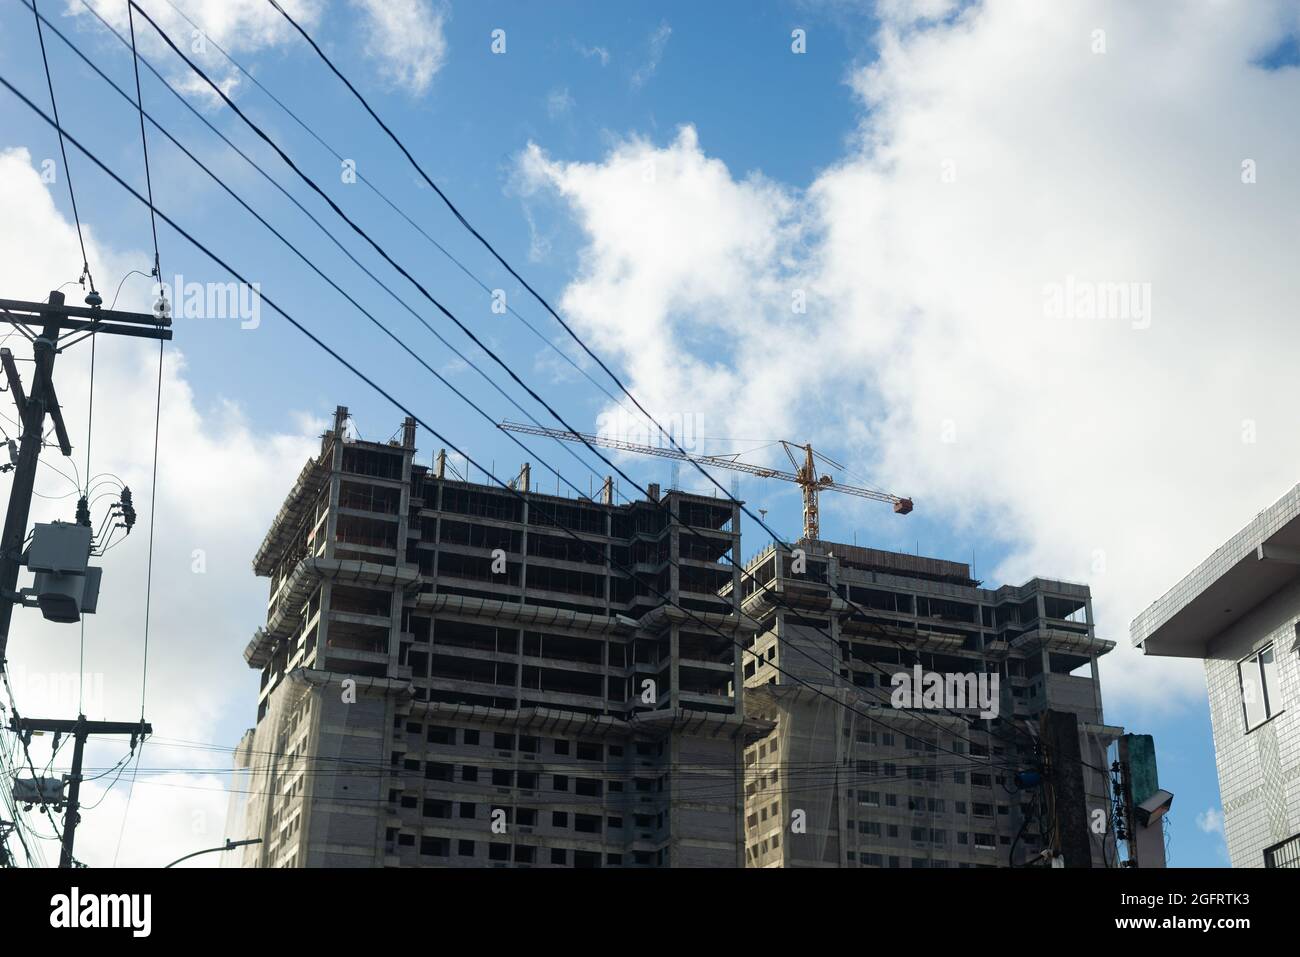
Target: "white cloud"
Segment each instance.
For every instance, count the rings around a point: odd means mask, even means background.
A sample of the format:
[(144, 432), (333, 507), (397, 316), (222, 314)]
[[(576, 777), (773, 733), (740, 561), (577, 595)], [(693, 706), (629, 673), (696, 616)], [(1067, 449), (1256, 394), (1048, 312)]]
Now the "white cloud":
[[(77, 830), (75, 856), (79, 861), (95, 866), (106, 866), (160, 868), (187, 854), (222, 845), (227, 837), (224, 827), (227, 812), (229, 775), (180, 771), (145, 772), (149, 766), (162, 767), (188, 755), (146, 742), (141, 769), (132, 787), (130, 766), (114, 783), (114, 774), (86, 784), (82, 791), (82, 826)], [(209, 854), (185, 862), (178, 867), (221, 867), (224, 854)], [(58, 860), (52, 842), (45, 850), (48, 860)], [(50, 830), (49, 821), (43, 818), (45, 831)]]
[(429, 0), (353, 0), (353, 4), (363, 12), (365, 20), (363, 27), (366, 55), (377, 63), (380, 76), (396, 87), (413, 95), (421, 95), (427, 91), (435, 75), (443, 66), (447, 52), (444, 25), (447, 14), (442, 6)]
[(671, 26), (666, 22), (662, 22), (649, 37), (647, 60), (632, 73), (631, 82), (633, 89), (640, 89), (653, 77), (662, 58), (672, 31)]
[(607, 66), (610, 60), (610, 56), (609, 52), (605, 47), (597, 46), (587, 47), (574, 40), (574, 46), (576, 50), (586, 58), (598, 58), (602, 67)]
[(909, 26), (920, 21), (936, 21), (948, 16), (958, 8), (960, 0), (881, 0), (876, 4), (875, 12), (881, 19), (898, 26)]
[[(315, 449), (321, 423), (297, 416), (274, 434), (253, 429), (236, 403), (218, 398), (199, 399), (185, 378), (185, 319), (177, 319), (177, 341), (167, 346), (164, 373), (146, 714), (159, 737), (212, 742), (215, 725), (252, 715), (257, 676), (243, 665), (241, 651), (265, 613), (266, 583), (251, 574), (250, 558), (303, 462)], [(105, 569), (98, 612), (85, 619), (86, 714), (93, 719), (132, 720), (139, 715), (142, 690), (143, 631), (157, 353), (154, 343), (105, 335), (97, 343), (92, 471), (118, 475), (133, 491), (139, 519), (132, 534), (96, 561)], [(0, 232), (0, 286), (8, 297), (39, 301), (81, 263), (75, 231), (56, 209), (50, 192), (63, 184), (43, 185), (26, 149), (0, 150), (0, 207), (5, 210), (5, 229)], [(17, 703), (26, 715), (74, 714), (76, 677), (80, 669), (78, 627), (46, 623), (35, 610), (17, 609), (8, 654)], [(82, 345), (59, 356), (54, 375), (74, 448), (72, 461), (47, 448), (35, 489), (46, 497), (34, 501), (32, 521), (71, 520), (76, 501), (72, 485), (53, 470), (84, 472), (89, 351)], [(217, 797), (199, 796), (155, 813), (145, 792), (168, 790), (140, 783), (127, 828), (144, 828), (132, 844), (154, 856), (142, 864), (196, 849), (196, 823), (180, 813), (217, 807)], [(98, 241), (93, 225), (86, 226), (87, 250), (101, 293), (108, 298), (126, 271), (149, 264), (149, 253), (109, 249)], [(108, 865), (104, 841), (115, 845), (121, 816), (113, 813), (129, 772), (78, 836), (78, 857), (93, 865)], [(164, 767), (225, 767), (228, 757), (147, 745), (139, 781), (149, 780), (150, 754)], [(118, 309), (149, 311), (150, 283), (137, 277), (125, 282)], [(126, 741), (92, 740), (87, 763), (109, 767), (126, 751)], [(6, 342), (19, 358), (31, 352), (16, 335)], [(201, 824), (220, 843), (220, 818)], [(96, 525), (110, 501), (104, 498), (92, 508)], [(74, 304), (82, 295), (75, 285), (64, 292)], [(10, 476), (0, 479), (0, 496), (8, 497)], [(0, 417), (0, 425), (13, 436), (14, 424)], [(0, 412), (14, 418), (7, 396)], [(231, 334), (257, 336), (252, 328)], [(36, 745), (37, 761), (49, 757)]]
[[(136, 0), (137, 4), (188, 53), (203, 37), (213, 40), (229, 51), (252, 51), (278, 45), (296, 34), (291, 25), (265, 0), (173, 0), (175, 7), (166, 0)], [(286, 12), (306, 28), (317, 22), (325, 0), (279, 0)], [(86, 0), (101, 16), (119, 30), (129, 31), (128, 4), (114, 0)], [(163, 49), (159, 40), (143, 41), (141, 37), (154, 32), (138, 14), (135, 18), (137, 41), (155, 44), (154, 49)], [(75, 16), (87, 14), (81, 0), (67, 0), (67, 14)], [(198, 24), (201, 34), (197, 36), (189, 21)]]
[[(297, 32), (266, 0), (173, 0), (175, 7), (165, 0), (136, 0), (158, 26), (228, 94), (239, 85), (239, 73), (215, 47), (221, 46), (235, 58), (296, 40)], [(169, 80), (184, 85), (185, 91), (215, 107), (221, 101), (206, 83), (183, 64), (142, 16), (135, 16), (135, 33), (139, 51), (156, 63), (164, 62)], [(93, 9), (124, 37), (129, 38), (128, 4), (119, 0), (85, 0)], [(280, 0), (286, 12), (307, 30), (317, 25), (326, 0)], [(67, 15), (83, 18), (96, 32), (102, 29), (80, 0), (67, 0)]]
[(1205, 833), (1216, 833), (1222, 836), (1224, 832), (1224, 816), (1221, 810), (1214, 808), (1209, 808), (1196, 815), (1196, 822), (1199, 829)]
[[(524, 179), (563, 198), (587, 236), (580, 273), (564, 294), (564, 307), (593, 344), (624, 361), (634, 390), (658, 410), (690, 406), (710, 420), (710, 434), (794, 434), (859, 454), (851, 464), (883, 486), (914, 495), (919, 513), (1010, 547), (1010, 558), (980, 577), (1016, 583), (1038, 573), (1092, 584), (1100, 634), (1121, 643), (1102, 663), (1106, 701), (1173, 709), (1205, 693), (1198, 664), (1142, 657), (1127, 646), (1129, 619), (1297, 479), (1300, 441), (1288, 417), (1297, 281), (1289, 237), (1300, 206), (1300, 187), (1283, 173), (1300, 147), (1300, 133), (1275, 119), (1300, 92), (1300, 73), (1263, 71), (1250, 64), (1296, 22), (1295, 7), (1269, 3), (1248, 20), (1222, 5), (1179, 14), (1146, 5), (1061, 3), (995, 2), (938, 24), (881, 27), (879, 60), (852, 77), (863, 104), (861, 133), (847, 156), (801, 192), (733, 172), (706, 154), (689, 128), (665, 147), (629, 139), (598, 163), (563, 163), (532, 145), (519, 160)], [(1150, 284), (1152, 316), (1054, 320), (1045, 309), (1045, 290), (1069, 282)], [(827, 497), (830, 529), (849, 517), (891, 535), (883, 517)], [(1258, 162), (1258, 184), (1242, 184), (1241, 163)], [(1097, 25), (1105, 25), (1108, 53), (1091, 52)], [(808, 294), (807, 314), (791, 313), (795, 291)], [(727, 422), (712, 422), (740, 396), (746, 401)]]
[(548, 115), (553, 121), (570, 113), (575, 106), (575, 102), (567, 87), (551, 89), (546, 98), (546, 107)]
[[(742, 392), (746, 373), (769, 361), (758, 354), (764, 329), (779, 336), (783, 317), (776, 310), (755, 304), (780, 295), (776, 264), (788, 254), (798, 235), (791, 222), (792, 200), (781, 188), (757, 176), (737, 183), (721, 162), (706, 157), (700, 150), (695, 129), (684, 126), (671, 146), (660, 149), (639, 138), (622, 143), (600, 165), (552, 161), (537, 145), (530, 145), (519, 161), (523, 190), (552, 189), (568, 202), (590, 240), (581, 277), (566, 290), (562, 304), (597, 352), (618, 358), (629, 370), (644, 403), (667, 414), (727, 409), (733, 417), (726, 426), (735, 434), (752, 436), (754, 428), (778, 429), (791, 422), (784, 399), (769, 403), (763, 390), (745, 406), (732, 409), (731, 397)], [(737, 338), (734, 354), (724, 345), (711, 354), (689, 348), (700, 314), (708, 314), (707, 326)], [(685, 396), (690, 396), (691, 409), (679, 408)], [(724, 428), (709, 421), (707, 429)]]
[[(248, 55), (280, 46), (305, 46), (297, 32), (267, 0), (174, 0), (180, 13), (165, 0), (137, 0), (165, 33), (229, 95), (240, 86), (241, 74), (218, 50), (219, 46), (249, 67)], [(423, 95), (446, 60), (447, 50), (444, 28), (448, 13), (443, 0), (350, 0), (360, 15), (359, 31), (365, 53), (384, 82), (413, 95)], [(137, 16), (135, 26), (139, 49), (165, 72), (170, 82), (211, 108), (222, 102), (207, 84), (180, 61), (143, 17)], [(280, 0), (286, 12), (308, 32), (319, 26), (329, 5), (327, 0)], [(118, 0), (87, 0), (97, 13), (125, 37), (129, 36), (127, 4)], [(100, 29), (80, 0), (68, 0), (67, 12)]]

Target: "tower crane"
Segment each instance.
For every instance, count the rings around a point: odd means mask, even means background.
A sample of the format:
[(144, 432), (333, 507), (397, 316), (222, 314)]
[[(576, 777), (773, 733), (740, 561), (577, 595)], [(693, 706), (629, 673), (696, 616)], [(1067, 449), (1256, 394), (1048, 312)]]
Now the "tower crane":
[(816, 451), (808, 442), (802, 445), (781, 439), (781, 444), (794, 469), (790, 472), (772, 469), (740, 461), (737, 455), (690, 455), (677, 450), (645, 445), (591, 434), (504, 421), (499, 427), (505, 431), (554, 438), (561, 440), (696, 463), (702, 466), (724, 468), (767, 478), (774, 478), (798, 484), (803, 491), (803, 539), (819, 540), (819, 494), (823, 491), (834, 491), (891, 504), (896, 513), (906, 515), (914, 509), (911, 499), (879, 490), (852, 486), (837, 482), (828, 474), (818, 475), (817, 463), (822, 462), (834, 469), (844, 472), (844, 466)]

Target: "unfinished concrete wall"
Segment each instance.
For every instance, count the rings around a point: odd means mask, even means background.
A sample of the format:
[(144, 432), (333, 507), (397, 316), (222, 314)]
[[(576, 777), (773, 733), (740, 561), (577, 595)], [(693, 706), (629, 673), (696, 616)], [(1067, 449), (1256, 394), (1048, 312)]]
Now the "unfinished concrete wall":
[[(268, 799), (264, 820), (295, 816), (297, 845), (280, 842), (261, 861), (268, 866), (738, 866), (742, 859), (740, 748), (754, 726), (744, 718), (736, 637), (743, 622), (733, 597), (737, 571), (727, 560), (740, 554), (738, 508), (732, 503), (676, 491), (623, 506), (527, 492), (519, 496), (414, 465), (414, 427), (404, 429), (401, 443), (351, 441), (342, 408), (316, 459), (305, 468), (258, 554), (254, 568), (272, 581), (267, 624), (251, 641), (245, 658), (263, 674), (255, 741), (284, 738), (279, 703), (293, 681), (310, 684), (315, 703), (308, 722), (313, 757), (336, 768), (306, 779), (305, 793)], [(365, 690), (349, 703), (338, 698), (342, 680)]]
[[(750, 560), (742, 607), (762, 625), (744, 669), (749, 714), (775, 722), (775, 734), (746, 752), (746, 853), (749, 866), (1001, 867), (1041, 850), (1045, 840), (1033, 794), (1008, 794), (1014, 783), (1004, 765), (1035, 767), (1033, 735), (1038, 716), (1051, 707), (1079, 717), (1081, 750), (1097, 767), (1106, 767), (1106, 748), (1121, 731), (1103, 724), (1095, 660), (1114, 646), (1094, 634), (1087, 586), (1042, 579), (990, 591), (972, 579), (966, 564), (824, 542), (800, 542), (805, 553), (802, 573), (790, 554), (772, 546)], [(981, 706), (958, 708), (974, 725), (944, 709), (894, 705), (892, 676), (920, 667), (924, 673), (998, 677), (997, 713), (1016, 720), (994, 723), (980, 719)], [(1088, 771), (1083, 779), (1089, 808), (1109, 809), (1105, 777)], [(783, 773), (781, 821), (771, 818), (771, 773)], [(1113, 841), (1091, 837), (1096, 866), (1113, 856)], [(791, 811), (809, 807), (806, 836), (792, 830)]]

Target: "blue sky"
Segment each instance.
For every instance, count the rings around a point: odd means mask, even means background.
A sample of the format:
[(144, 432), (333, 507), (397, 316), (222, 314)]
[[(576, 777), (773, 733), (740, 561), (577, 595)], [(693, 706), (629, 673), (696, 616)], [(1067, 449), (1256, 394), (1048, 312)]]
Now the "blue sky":
[[(1222, 835), (1197, 819), (1219, 807), (1208, 716), (1197, 668), (1139, 659), (1126, 647), (1128, 620), (1293, 481), (1296, 449), (1252, 376), (1250, 351), (1220, 351), (1222, 305), (1187, 280), (1203, 250), (1172, 257), (1192, 232), (1181, 220), (1225, 215), (1237, 248), (1262, 249), (1296, 198), (1291, 189), (1242, 208), (1237, 156), (1287, 157), (1296, 144), (1266, 121), (1293, 91), (1294, 8), (1280, 3), (1247, 27), (1205, 18), (1220, 50), (1153, 11), (1069, 4), (1048, 24), (1027, 6), (768, 1), (755, 3), (427, 3), (373, 55), (380, 23), (363, 4), (307, 4), (308, 28), (466, 215), (660, 413), (692, 416), (704, 452), (756, 448), (770, 438), (809, 439), (869, 481), (917, 498), (917, 512), (902, 520), (886, 507), (826, 500), (823, 537), (967, 561), (992, 586), (1039, 574), (1092, 584), (1102, 633), (1129, 664), (1102, 670), (1109, 722), (1156, 735), (1162, 785), (1176, 793), (1170, 848), (1174, 865), (1223, 865)], [(213, 432), (195, 463), (227, 509), (253, 515), (223, 542), (232, 563), (196, 587), (218, 612), (213, 636), (166, 634), (179, 663), (196, 641), (225, 676), (190, 736), (231, 746), (251, 722), (257, 678), (237, 658), (264, 609), (246, 560), (333, 405), (347, 404), (362, 437), (389, 438), (401, 415), (265, 309), (255, 330), (229, 320), (177, 320), (187, 429)], [(526, 457), (393, 346), (150, 127), (154, 196), (161, 207), (448, 437), (509, 478)], [(562, 331), (456, 222), (318, 59), (252, 0), (231, 6), (212, 31), (260, 80), (485, 283), (576, 359)], [(563, 363), (361, 184), (342, 182), (340, 165), (246, 79), (233, 87), (234, 100), (386, 249), (578, 427), (593, 430), (610, 400)], [(147, 70), (141, 74), (145, 108), (413, 348), (498, 420), (519, 413), (344, 258), (298, 211), (205, 128)], [(45, 36), (63, 123), (132, 184), (144, 188), (138, 116), (55, 36)], [(1162, 320), (1146, 327), (1000, 326), (1051, 281), (1073, 275), (1153, 281)], [(81, 218), (94, 232), (96, 283), (108, 298), (128, 268), (149, 269), (148, 213), (69, 147)], [(332, 229), (327, 209), (137, 21), (141, 50), (173, 84), (191, 83), (190, 102)], [(8, 0), (0, 5), (0, 72), (44, 108), (49, 103), (30, 8)], [(124, 89), (134, 90), (130, 54), (79, 4), (46, 0), (39, 9)], [(52, 131), (9, 94), (0, 95), (0, 152), (25, 147), (31, 168), (58, 154)], [(335, 235), (438, 330), (502, 380), (458, 331), (340, 224)], [(65, 228), (48, 270), (7, 275), (6, 297), (38, 299), (80, 270)], [(784, 536), (798, 533), (798, 489), (744, 481), (740, 493)], [(229, 278), (164, 225), (159, 228), (163, 274), (206, 283)], [(582, 489), (609, 470), (588, 455), (534, 445), (534, 482), (550, 488), (549, 461)], [(129, 628), (103, 643), (104, 678), (124, 703), (139, 695)], [(1287, 281), (1271, 279), (1238, 294), (1261, 331), (1283, 321)], [(1206, 87), (1253, 94), (1211, 137), (1195, 120)], [(159, 527), (183, 563), (192, 543), (180, 510), (214, 505), (175, 491), (178, 510)], [(1203, 416), (1190, 398), (1203, 383), (1242, 400)], [(164, 713), (190, 696), (180, 665), (156, 693)], [(149, 368), (120, 349), (123, 389), (150, 389)], [(640, 482), (669, 482), (667, 466), (629, 458), (619, 464)], [(814, 315), (792, 320), (781, 305), (806, 281)], [(658, 190), (647, 202), (625, 173), (650, 167)], [(718, 400), (736, 382), (753, 398), (744, 414)], [(63, 180), (45, 188), (59, 218), (71, 217)], [(147, 283), (131, 278), (122, 301), (148, 309)], [(199, 58), (221, 80), (235, 75), (213, 49)], [(1109, 29), (1107, 61), (1088, 48), (1098, 23)], [(1250, 419), (1266, 439), (1243, 449), (1238, 423)], [(195, 760), (182, 752), (148, 754), (144, 767)], [(147, 433), (151, 404), (116, 427)], [(1161, 91), (1144, 82), (1152, 57), (1168, 71)], [(51, 670), (71, 668), (66, 642), (44, 660)], [(1195, 182), (1213, 164), (1226, 167), (1223, 186)], [(1210, 506), (1229, 477), (1242, 494)], [(806, 30), (807, 53), (791, 52), (793, 30)], [(164, 0), (143, 4), (174, 27)], [(935, 188), (951, 162), (957, 189)], [(437, 443), (421, 434), (421, 458), (430, 461)], [(495, 29), (505, 30), (505, 53), (491, 51)], [(210, 5), (184, 4), (200, 23)], [(766, 538), (750, 530), (747, 554)]]

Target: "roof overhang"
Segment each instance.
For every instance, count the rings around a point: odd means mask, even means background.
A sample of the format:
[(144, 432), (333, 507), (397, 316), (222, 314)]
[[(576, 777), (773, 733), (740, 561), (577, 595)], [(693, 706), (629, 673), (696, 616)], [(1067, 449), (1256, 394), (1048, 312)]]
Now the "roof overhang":
[(1148, 655), (1206, 658), (1213, 640), (1278, 592), (1300, 580), (1300, 484), (1267, 509), (1132, 622), (1130, 639)]

